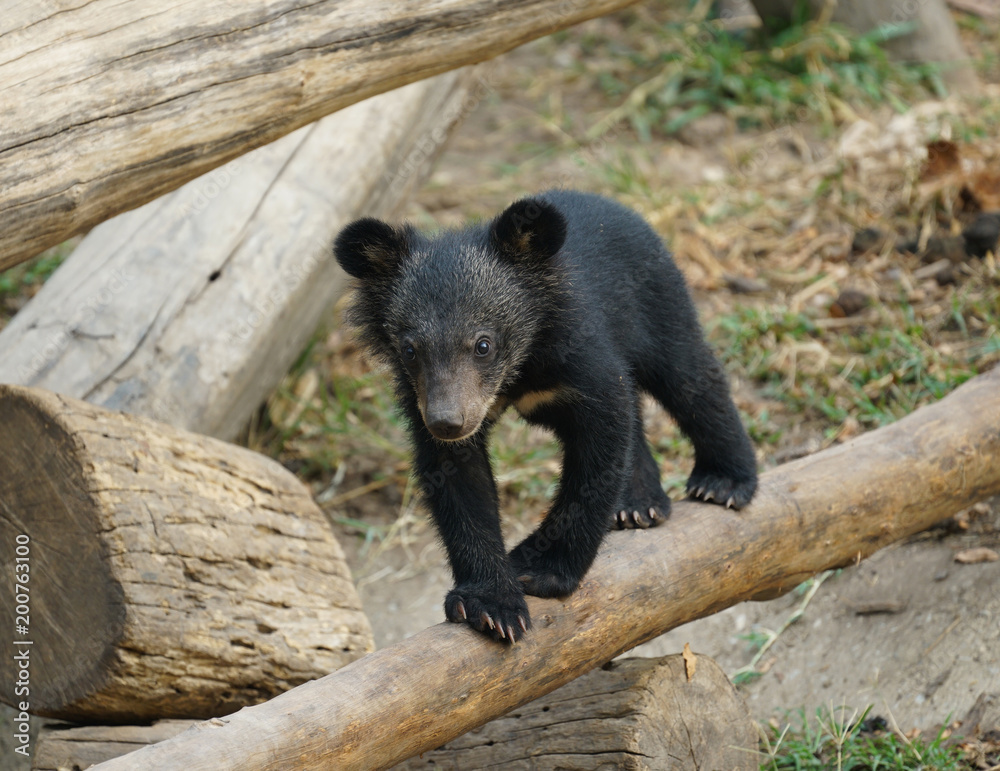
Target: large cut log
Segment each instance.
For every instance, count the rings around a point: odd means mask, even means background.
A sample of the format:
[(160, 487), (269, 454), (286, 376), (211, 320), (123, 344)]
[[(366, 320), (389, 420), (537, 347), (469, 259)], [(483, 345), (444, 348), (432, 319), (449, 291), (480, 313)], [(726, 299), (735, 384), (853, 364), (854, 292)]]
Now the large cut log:
[(544, 0), (498, 3), (491, 0), (440, 0), (419, 4), (380, 0), (255, 0), (240, 2), (161, 3), (154, 0), (95, 0), (80, 4), (23, 2), (5, 5), (0, 24), (0, 101), (4, 108), (0, 145), (0, 270), (15, 264), (118, 213), (135, 208), (236, 157), (355, 102), (429, 76), (487, 59), (533, 39), (628, 5), (635, 0), (597, 0), (585, 3)]
[(821, 570), (855, 563), (890, 543), (924, 529), (960, 509), (1000, 491), (1000, 367), (965, 384), (944, 399), (886, 427), (767, 472), (753, 503), (739, 513), (709, 504), (677, 503), (670, 521), (655, 530), (612, 532), (578, 591), (566, 600), (528, 599), (534, 625), (530, 633), (513, 647), (498, 644), (462, 625), (443, 623), (367, 656), (337, 672), (210, 725), (99, 766), (104, 771), (142, 768), (199, 770), (250, 769), (358, 769), (387, 768), (404, 759), (435, 748), (480, 725), (558, 687), (631, 648), (677, 626), (742, 601), (776, 597)]
[(394, 767), (394, 771), (465, 771), (469, 769), (499, 768), (508, 771), (605, 771), (609, 769), (691, 771), (714, 768), (723, 771), (758, 771), (757, 749), (759, 733), (742, 697), (716, 663), (709, 657), (679, 654), (657, 659), (631, 658), (610, 663), (450, 743)]
[(305, 487), (276, 462), (243, 448), (42, 391), (0, 385), (0, 557), (7, 580), (0, 581), (0, 621), (14, 638), (14, 651), (28, 655), (24, 667), (9, 654), (0, 658), (0, 677), (6, 684), (25, 681), (26, 695), (4, 688), (0, 700), (27, 703), (31, 713), (72, 720), (119, 722), (168, 717), (205, 717), (228, 713), (335, 670), (372, 649), (372, 636), (338, 543)]
[[(468, 769), (501, 768), (510, 771), (597, 771), (611, 769), (691, 771), (714, 769), (756, 771), (758, 731), (741, 696), (713, 660), (703, 656), (684, 658), (680, 654), (657, 659), (632, 658), (609, 663), (549, 694), (446, 745), (396, 766), (394, 771), (464, 771)], [(149, 726), (71, 726), (56, 724), (41, 728), (32, 771), (57, 771), (62, 768), (84, 768), (174, 736), (192, 726), (192, 721), (161, 721)]]
[(340, 227), (360, 215), (390, 216), (420, 182), (452, 128), (489, 86), (483, 74), (462, 69), (357, 104), (186, 185), (182, 189), (97, 227), (0, 334), (0, 381), (39, 387), (225, 439), (232, 439), (291, 366), (343, 285), (343, 275), (331, 257), (330, 244)]

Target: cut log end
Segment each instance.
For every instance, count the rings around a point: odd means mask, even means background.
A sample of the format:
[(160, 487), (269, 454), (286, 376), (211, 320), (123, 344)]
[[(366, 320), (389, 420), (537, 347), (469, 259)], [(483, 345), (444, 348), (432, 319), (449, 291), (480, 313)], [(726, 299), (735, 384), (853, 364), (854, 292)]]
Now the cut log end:
[[(0, 607), (10, 628), (17, 629), (14, 616), (23, 605), (25, 632), (16, 639), (30, 640), (32, 713), (76, 721), (122, 722), (167, 717), (213, 717), (264, 701), (296, 685), (330, 673), (372, 649), (372, 636), (340, 549), (324, 517), (302, 485), (274, 461), (240, 447), (34, 389), (0, 385), (0, 490), (0, 539), (6, 556), (22, 545), (29, 566), (27, 585), (0, 581)], [(16, 661), (9, 657), (0, 660), (0, 676), (14, 683)]]
[[(0, 498), (4, 515), (0, 519), (4, 556), (20, 554), (28, 566), (27, 603), (14, 602), (14, 597), (4, 597), (2, 604), (5, 628), (15, 630), (15, 640), (30, 640), (30, 660), (42, 662), (50, 675), (31, 682), (31, 704), (40, 715), (55, 706), (74, 702), (103, 687), (107, 671), (103, 663), (114, 657), (116, 643), (122, 639), (125, 621), (122, 586), (110, 569), (105, 543), (93, 536), (100, 530), (99, 506), (89, 488), (82, 445), (65, 426), (29, 397), (9, 404), (0, 421), (0, 445), (5, 449), (0, 476)], [(6, 682), (15, 682), (15, 661), (10, 657), (0, 658), (0, 676)], [(15, 594), (15, 587), (5, 581), (0, 594)]]

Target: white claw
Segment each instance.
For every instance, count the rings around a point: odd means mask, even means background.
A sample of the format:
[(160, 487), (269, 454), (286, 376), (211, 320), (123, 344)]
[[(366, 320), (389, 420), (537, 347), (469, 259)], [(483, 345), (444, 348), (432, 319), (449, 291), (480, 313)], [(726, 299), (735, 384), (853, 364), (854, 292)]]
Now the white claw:
[(735, 498), (736, 497), (732, 496), (727, 500), (726, 504), (726, 508), (734, 508)]

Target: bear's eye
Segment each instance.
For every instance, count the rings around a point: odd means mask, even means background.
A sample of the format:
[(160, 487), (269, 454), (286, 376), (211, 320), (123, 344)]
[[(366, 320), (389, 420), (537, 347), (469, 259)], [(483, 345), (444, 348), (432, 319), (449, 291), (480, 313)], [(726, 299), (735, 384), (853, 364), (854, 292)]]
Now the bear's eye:
[(485, 357), (489, 355), (492, 350), (492, 344), (489, 338), (483, 337), (476, 342), (474, 350), (477, 357)]
[(405, 360), (409, 361), (413, 361), (415, 358), (415, 350), (413, 345), (409, 343), (405, 343), (402, 348), (402, 355)]

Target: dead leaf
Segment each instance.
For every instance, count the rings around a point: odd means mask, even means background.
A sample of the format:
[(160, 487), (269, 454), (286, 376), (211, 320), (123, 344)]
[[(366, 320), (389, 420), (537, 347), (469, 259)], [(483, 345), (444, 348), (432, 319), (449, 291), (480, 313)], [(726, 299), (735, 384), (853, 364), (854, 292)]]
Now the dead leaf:
[(963, 564), (973, 564), (987, 562), (992, 562), (1000, 560), (1000, 555), (995, 550), (984, 547), (979, 547), (962, 551), (957, 553), (954, 558), (956, 562)]
[(697, 657), (691, 650), (689, 643), (685, 643), (682, 654), (685, 664), (685, 668), (687, 679), (690, 682), (693, 678), (695, 673), (697, 661)]
[(957, 145), (952, 141), (940, 139), (927, 144), (927, 160), (921, 174), (921, 179), (925, 180), (960, 171), (960, 159)]

